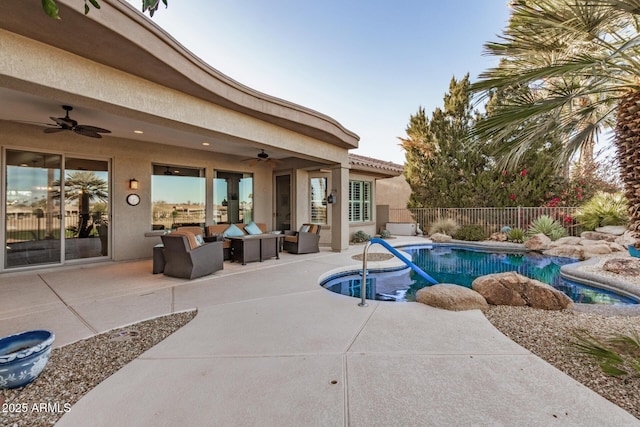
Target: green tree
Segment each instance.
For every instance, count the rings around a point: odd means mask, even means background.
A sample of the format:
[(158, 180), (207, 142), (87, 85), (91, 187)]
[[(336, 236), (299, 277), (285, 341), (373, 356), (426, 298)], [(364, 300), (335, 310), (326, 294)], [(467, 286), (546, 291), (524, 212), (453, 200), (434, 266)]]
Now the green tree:
[[(76, 171), (68, 174), (65, 180), (65, 200), (70, 201), (77, 200), (79, 216), (78, 223), (78, 238), (85, 238), (89, 236), (94, 224), (89, 221), (91, 219), (90, 202), (95, 200), (99, 200), (103, 202), (108, 202), (108, 183), (93, 172), (89, 171)], [(59, 181), (53, 186), (60, 186)]]
[(478, 186), (479, 175), (487, 168), (487, 160), (481, 152), (471, 149), (467, 136), (472, 125), (472, 109), (467, 92), (469, 81), (468, 75), (459, 81), (452, 77), (449, 88), (449, 92), (445, 94), (443, 108), (438, 107), (432, 114), (431, 120), (428, 119), (423, 108), (410, 117), (410, 122), (406, 130), (407, 138), (399, 138), (406, 153), (405, 177), (412, 188), (412, 193), (409, 202), (409, 207), (460, 207), (472, 205), (483, 206), (483, 191)]
[[(59, 9), (55, 1), (56, 0), (41, 0), (43, 9), (46, 14), (52, 18), (57, 19), (61, 19), (59, 15)], [(160, 4), (160, 0), (142, 0), (142, 11), (143, 13), (148, 11), (152, 18)], [(90, 11), (92, 6), (97, 9), (101, 9), (98, 0), (84, 0), (84, 12), (86, 16)], [(167, 8), (168, 4), (168, 0), (162, 0), (162, 2)]]
[(640, 102), (640, 60), (639, 27), (640, 9), (637, 0), (513, 0), (510, 22), (503, 32), (500, 42), (487, 43), (485, 47), (488, 53), (502, 58), (499, 65), (482, 73), (479, 80), (471, 86), (472, 93), (478, 93), (488, 96), (495, 90), (526, 87), (529, 95), (515, 98), (501, 106), (498, 112), (480, 121), (476, 126), (474, 136), (495, 146), (508, 164), (514, 162), (547, 135), (554, 135), (563, 142), (555, 163), (556, 167), (567, 167), (575, 153), (590, 146), (600, 130), (615, 124), (615, 143), (626, 195), (630, 205), (630, 219), (629, 228), (636, 236), (640, 236), (640, 154), (637, 149), (640, 132), (639, 108)]
[(448, 92), (444, 97), (444, 107), (435, 109), (429, 121), (423, 107), (410, 117), (405, 138), (399, 138), (405, 151), (406, 160), (404, 175), (412, 190), (408, 206), (415, 207), (539, 206), (543, 202), (554, 182), (555, 177), (550, 166), (551, 149), (542, 145), (522, 158), (520, 164), (508, 170), (498, 167), (485, 146), (475, 143), (469, 136), (477, 118), (473, 111), (469, 96), (469, 75), (460, 80), (452, 79)]

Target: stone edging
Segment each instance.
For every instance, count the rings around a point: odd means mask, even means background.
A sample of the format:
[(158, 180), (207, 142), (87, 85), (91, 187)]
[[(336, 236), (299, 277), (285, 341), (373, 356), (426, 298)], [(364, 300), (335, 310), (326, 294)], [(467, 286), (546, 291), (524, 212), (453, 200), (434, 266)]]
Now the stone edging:
[(581, 267), (598, 263), (598, 258), (591, 258), (591, 259), (571, 264), (565, 265), (561, 267), (561, 276), (567, 279), (576, 281), (589, 286), (612, 291), (633, 298), (640, 299), (640, 289), (637, 287), (623, 281), (591, 273), (585, 272), (580, 270)]

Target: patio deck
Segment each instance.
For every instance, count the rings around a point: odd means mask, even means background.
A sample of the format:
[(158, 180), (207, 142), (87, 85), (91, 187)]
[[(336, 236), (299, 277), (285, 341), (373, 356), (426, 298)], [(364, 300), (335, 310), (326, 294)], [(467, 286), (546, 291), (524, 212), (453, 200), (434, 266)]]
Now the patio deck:
[[(257, 425), (261, 426), (484, 425), (640, 426), (640, 421), (503, 336), (478, 311), (450, 312), (412, 303), (370, 301), (368, 308), (357, 307), (358, 300), (329, 292), (319, 287), (317, 278), (331, 270), (362, 265), (350, 257), (362, 252), (362, 246), (352, 246), (348, 252), (301, 255), (282, 254), (281, 259), (243, 265), (225, 262), (225, 269), (205, 278), (190, 281), (151, 274), (151, 260), (123, 263), (109, 263), (0, 275), (0, 336), (32, 328), (53, 329), (59, 346), (141, 320), (196, 307), (199, 315), (191, 322), (99, 385), (71, 408), (57, 426)], [(423, 241), (418, 238), (401, 238), (394, 243)]]

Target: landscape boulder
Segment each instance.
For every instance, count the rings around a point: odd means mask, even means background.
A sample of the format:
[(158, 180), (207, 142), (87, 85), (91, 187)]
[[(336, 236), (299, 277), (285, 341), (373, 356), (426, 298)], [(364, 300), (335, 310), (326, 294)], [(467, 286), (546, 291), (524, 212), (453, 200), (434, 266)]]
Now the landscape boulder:
[(472, 284), (472, 289), (482, 295), (489, 304), (496, 305), (527, 306), (535, 308), (550, 310), (561, 310), (572, 306), (573, 302), (567, 295), (542, 282), (529, 278), (514, 272), (506, 272), (483, 276), (474, 280)]
[(524, 244), (527, 249), (535, 251), (542, 251), (550, 248), (551, 240), (552, 239), (541, 233), (533, 236), (527, 240)]
[(636, 238), (633, 237), (629, 231), (626, 231), (625, 233), (618, 237), (614, 242), (618, 244), (625, 248), (636, 243)]
[(440, 233), (435, 233), (429, 236), (429, 238), (435, 243), (446, 243), (451, 241), (452, 237), (448, 235)]
[(420, 289), (416, 294), (416, 301), (434, 307), (449, 310), (458, 311), (478, 309), (482, 310), (488, 308), (488, 304), (484, 297), (477, 292), (464, 286), (453, 284), (437, 284)]
[(619, 236), (623, 235), (627, 230), (627, 226), (605, 226), (601, 227), (597, 227), (595, 231), (602, 233), (610, 234), (614, 235)]
[(579, 245), (582, 239), (579, 237), (575, 237), (570, 236), (566, 237), (563, 237), (552, 242), (549, 246), (550, 250), (551, 249), (558, 246), (567, 245)]
[(564, 245), (556, 246), (543, 252), (544, 255), (550, 256), (561, 257), (574, 258), (584, 260), (584, 254), (585, 246), (579, 245)]
[(603, 266), (603, 270), (611, 272), (618, 274), (631, 275), (640, 275), (640, 259), (634, 258), (614, 258), (606, 261)]
[(585, 260), (596, 256), (608, 254), (612, 253), (611, 247), (607, 243), (609, 242), (595, 243), (587, 243), (588, 241), (583, 240), (582, 244), (584, 248), (583, 256)]
[(502, 232), (496, 232), (492, 233), (489, 239), (489, 240), (496, 241), (507, 241), (507, 233), (500, 231)]
[(587, 232), (582, 232), (580, 237), (585, 240), (597, 241), (602, 240), (612, 242), (616, 240), (618, 236), (611, 234), (594, 231), (585, 231)]

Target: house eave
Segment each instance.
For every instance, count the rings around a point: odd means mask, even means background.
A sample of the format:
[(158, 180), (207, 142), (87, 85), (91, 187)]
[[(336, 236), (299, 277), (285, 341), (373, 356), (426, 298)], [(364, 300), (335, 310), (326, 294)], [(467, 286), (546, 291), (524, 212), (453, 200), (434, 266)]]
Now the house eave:
[(102, 64), (222, 106), (333, 145), (347, 149), (358, 148), (359, 137), (332, 118), (308, 108), (260, 92), (239, 83), (210, 66), (189, 51), (153, 22), (123, 0), (101, 0), (101, 9), (92, 11), (87, 15), (83, 15), (83, 2), (76, 0), (57, 0), (62, 20), (54, 20), (44, 14), (38, 1), (4, 0), (0, 4), (0, 27), (15, 33), (64, 50)]

